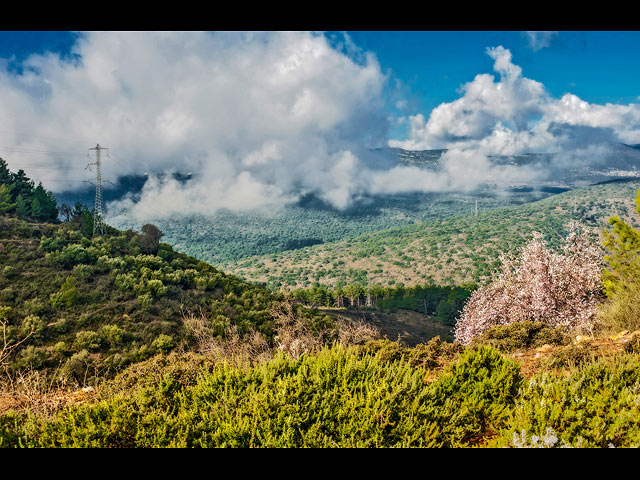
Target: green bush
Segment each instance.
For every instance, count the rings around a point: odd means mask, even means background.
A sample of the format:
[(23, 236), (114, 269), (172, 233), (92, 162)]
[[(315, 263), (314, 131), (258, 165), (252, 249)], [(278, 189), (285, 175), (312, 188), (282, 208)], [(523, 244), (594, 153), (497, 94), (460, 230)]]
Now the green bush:
[(176, 343), (174, 339), (170, 335), (161, 334), (152, 342), (152, 347), (161, 352), (165, 353), (169, 351), (175, 347)]
[(80, 350), (95, 350), (101, 348), (101, 339), (97, 332), (91, 331), (80, 331), (76, 333), (75, 339), (73, 344), (75, 349)]
[(572, 370), (569, 375), (560, 377), (550, 372), (540, 374), (531, 379), (524, 387), (520, 395), (520, 400), (513, 413), (514, 418), (509, 427), (502, 432), (494, 446), (513, 446), (522, 435), (543, 437), (550, 427), (558, 438), (558, 442), (574, 446), (591, 447), (640, 447), (640, 357), (636, 354), (623, 354), (612, 357), (604, 357)]
[(474, 344), (479, 345), (488, 345), (503, 352), (512, 352), (516, 350), (520, 350), (540, 347), (545, 344), (554, 345), (561, 345), (569, 343), (570, 339), (568, 335), (559, 328), (553, 327), (542, 322), (524, 321), (503, 325), (499, 325), (493, 327), (483, 334), (474, 339)]
[(78, 264), (90, 264), (95, 263), (97, 257), (89, 252), (86, 248), (79, 244), (72, 244), (66, 246), (59, 251), (55, 251), (47, 254), (46, 256), (49, 261), (62, 267), (69, 269)]
[(68, 276), (58, 292), (51, 294), (50, 298), (51, 304), (54, 308), (64, 307), (69, 308), (77, 303), (79, 295), (76, 285), (76, 279), (72, 276)]
[(29, 315), (23, 319), (21, 326), (21, 330), (23, 335), (31, 335), (35, 338), (39, 337), (45, 329), (45, 325), (39, 316), (35, 315)]
[[(42, 446), (143, 447), (190, 446), (211, 447), (312, 447), (457, 446), (473, 444), (495, 429), (501, 428), (512, 410), (516, 392), (521, 382), (516, 366), (489, 348), (468, 351), (433, 383), (424, 382), (425, 369), (413, 367), (406, 359), (384, 360), (380, 354), (364, 353), (356, 347), (337, 346), (312, 355), (305, 355), (297, 359), (282, 355), (252, 367), (237, 368), (223, 364), (214, 364), (202, 357), (159, 357), (131, 367), (117, 378), (99, 402), (88, 405), (76, 405), (49, 419), (32, 415), (23, 417), (12, 426), (0, 415), (0, 437), (5, 445)], [(74, 361), (77, 375), (89, 360), (86, 350), (68, 362), (67, 370)]]

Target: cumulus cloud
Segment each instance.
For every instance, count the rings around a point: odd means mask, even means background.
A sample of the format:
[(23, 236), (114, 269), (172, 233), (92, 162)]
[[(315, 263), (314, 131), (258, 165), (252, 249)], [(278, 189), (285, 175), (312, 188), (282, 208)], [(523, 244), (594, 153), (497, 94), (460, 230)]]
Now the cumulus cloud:
[(460, 88), (461, 97), (449, 103), (443, 103), (434, 109), (427, 119), (422, 113), (409, 117), (410, 132), (407, 139), (390, 141), (391, 146), (415, 150), (443, 148), (472, 149), (491, 155), (509, 155), (536, 152), (556, 152), (600, 142), (640, 143), (640, 104), (621, 105), (608, 103), (603, 105), (591, 104), (568, 92), (560, 98), (553, 98), (541, 83), (523, 76), (521, 67), (513, 63), (511, 52), (503, 47), (487, 48), (487, 53), (494, 61), (494, 71), (499, 75), (480, 74)]
[[(278, 203), (311, 191), (339, 206), (348, 202), (353, 191), (349, 178), (354, 176), (360, 162), (356, 152), (368, 144), (380, 144), (385, 137), (388, 121), (382, 109), (382, 92), (386, 79), (374, 55), (359, 52), (356, 58), (334, 48), (322, 34), (295, 32), (246, 33), (150, 32), (96, 32), (82, 35), (74, 47), (73, 56), (65, 60), (54, 54), (34, 55), (25, 61), (22, 74), (0, 70), (0, 126), (4, 133), (3, 144), (23, 150), (84, 151), (77, 142), (65, 142), (64, 136), (93, 140), (111, 148), (117, 163), (104, 161), (105, 176), (115, 177), (120, 173), (182, 171), (194, 172), (194, 180), (182, 185), (168, 176), (149, 181), (138, 201), (153, 203), (154, 199), (169, 198), (174, 208), (203, 212), (225, 207), (244, 208)], [(60, 167), (85, 167), (85, 159), (54, 157)], [(81, 168), (70, 174), (69, 180), (87, 178)], [(50, 173), (32, 169), (33, 177), (51, 177)], [(47, 187), (60, 191), (60, 184), (50, 183)], [(24, 130), (32, 134), (26, 138), (19, 135)], [(17, 154), (8, 159), (10, 164), (21, 155)]]

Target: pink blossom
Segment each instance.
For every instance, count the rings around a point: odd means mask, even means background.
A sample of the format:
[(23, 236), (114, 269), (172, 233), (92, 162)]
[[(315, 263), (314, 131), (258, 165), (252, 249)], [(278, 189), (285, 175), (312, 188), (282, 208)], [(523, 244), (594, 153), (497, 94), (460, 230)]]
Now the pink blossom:
[(501, 256), (502, 264), (501, 271), (493, 282), (475, 291), (466, 304), (455, 328), (455, 340), (466, 344), (492, 327), (525, 320), (542, 322), (572, 330), (591, 331), (598, 303), (602, 297), (601, 271), (603, 263), (601, 249), (587, 230), (581, 229), (575, 223), (569, 226), (570, 232), (561, 253), (553, 253), (544, 246), (541, 234), (535, 233), (531, 242), (519, 250), (518, 255)]

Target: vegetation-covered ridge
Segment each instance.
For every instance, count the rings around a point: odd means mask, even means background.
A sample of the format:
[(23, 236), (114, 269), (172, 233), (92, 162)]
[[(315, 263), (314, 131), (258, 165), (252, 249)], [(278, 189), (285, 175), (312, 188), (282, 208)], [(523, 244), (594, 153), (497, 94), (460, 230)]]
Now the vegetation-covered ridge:
[(110, 233), (92, 238), (83, 234), (78, 219), (56, 224), (28, 221), (14, 217), (0, 216), (0, 320), (5, 327), (6, 343), (15, 344), (22, 341), (12, 352), (8, 362), (14, 370), (27, 368), (56, 370), (70, 379), (82, 381), (87, 374), (116, 372), (128, 364), (146, 359), (157, 353), (171, 351), (187, 342), (182, 319), (189, 312), (200, 312), (209, 319), (211, 330), (221, 335), (229, 326), (234, 326), (242, 333), (254, 329), (269, 338), (273, 335), (272, 309), (278, 297), (262, 287), (252, 285), (219, 271), (210, 265), (175, 251), (168, 244), (158, 243), (155, 251), (145, 250), (145, 236), (132, 231)]
[[(165, 240), (178, 250), (215, 265), (257, 255), (272, 254), (340, 240), (395, 227), (452, 216), (466, 215), (474, 211), (476, 203), (480, 212), (492, 209), (523, 204), (557, 193), (556, 188), (545, 191), (525, 189), (509, 193), (488, 190), (471, 194), (459, 193), (413, 193), (378, 196), (362, 199), (345, 210), (336, 210), (315, 197), (305, 197), (295, 204), (268, 211), (260, 210), (237, 212), (222, 210), (210, 215), (185, 215), (162, 205), (154, 205), (152, 213), (158, 216), (152, 220), (166, 235)], [(124, 215), (109, 218), (110, 223), (122, 229), (137, 228), (137, 221)], [(93, 202), (92, 196), (82, 197), (67, 194), (59, 196), (63, 200), (75, 203), (80, 197), (85, 202)]]
[(451, 285), (487, 281), (498, 266), (500, 254), (514, 251), (528, 242), (535, 231), (542, 233), (544, 240), (553, 248), (558, 248), (567, 233), (567, 224), (574, 219), (585, 225), (602, 229), (611, 215), (616, 215), (633, 225), (638, 225), (638, 218), (634, 211), (633, 199), (640, 184), (637, 180), (625, 180), (583, 187), (528, 204), (470, 215), (434, 220), (372, 233), (349, 239), (266, 256), (253, 257), (223, 264), (223, 269), (255, 282), (262, 282), (275, 289), (307, 288), (317, 285), (340, 287), (350, 284), (390, 286), (399, 285), (413, 286), (428, 283)]

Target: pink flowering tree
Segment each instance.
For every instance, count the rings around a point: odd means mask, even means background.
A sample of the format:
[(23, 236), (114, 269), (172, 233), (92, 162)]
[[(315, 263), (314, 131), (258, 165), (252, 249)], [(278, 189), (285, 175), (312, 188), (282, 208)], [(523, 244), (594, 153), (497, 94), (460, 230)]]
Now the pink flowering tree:
[(464, 344), (470, 343), (473, 338), (484, 333), (492, 327), (522, 321), (536, 321), (577, 331), (592, 332), (594, 316), (599, 302), (603, 298), (601, 277), (603, 262), (602, 251), (590, 232), (572, 222), (562, 251), (557, 253), (550, 251), (543, 242), (541, 234), (535, 232), (533, 240), (514, 255), (501, 257), (502, 266), (497, 278), (489, 284), (476, 290), (465, 305), (455, 329), (455, 339)]

